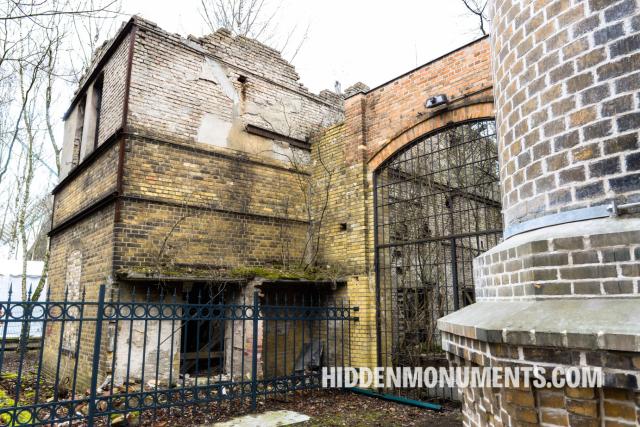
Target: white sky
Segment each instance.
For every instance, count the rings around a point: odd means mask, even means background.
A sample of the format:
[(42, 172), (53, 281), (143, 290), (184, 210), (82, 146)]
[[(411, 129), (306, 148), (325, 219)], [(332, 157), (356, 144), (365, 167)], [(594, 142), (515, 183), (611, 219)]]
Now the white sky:
[[(466, 10), (460, 0), (281, 0), (279, 16), (281, 28), (288, 29), (298, 23), (300, 29), (309, 25), (309, 37), (294, 62), (303, 84), (316, 93), (323, 89), (333, 89), (335, 80), (341, 81), (343, 90), (358, 81), (374, 87), (468, 42), (480, 36), (476, 20)], [(198, 10), (201, 0), (123, 0), (123, 13), (138, 14), (156, 23), (166, 30), (184, 35), (192, 34), (198, 36), (205, 32)], [(278, 0), (271, 0), (271, 4), (279, 4)]]

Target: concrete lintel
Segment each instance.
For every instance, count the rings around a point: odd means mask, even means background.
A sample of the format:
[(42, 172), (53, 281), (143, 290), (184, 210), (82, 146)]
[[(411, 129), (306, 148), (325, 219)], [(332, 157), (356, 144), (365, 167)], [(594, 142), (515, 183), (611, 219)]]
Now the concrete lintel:
[(118, 280), (137, 282), (157, 282), (157, 281), (170, 283), (177, 282), (212, 282), (230, 284), (234, 283), (241, 284), (246, 283), (248, 280), (244, 278), (229, 277), (219, 276), (220, 277), (197, 275), (184, 274), (168, 275), (162, 274), (127, 271), (117, 273)]
[(640, 297), (622, 299), (608, 299), (604, 298), (521, 301), (491, 301), (479, 302), (448, 315), (438, 320), (438, 327), (443, 331), (481, 341), (529, 346), (548, 346), (581, 349), (627, 351), (640, 351)]

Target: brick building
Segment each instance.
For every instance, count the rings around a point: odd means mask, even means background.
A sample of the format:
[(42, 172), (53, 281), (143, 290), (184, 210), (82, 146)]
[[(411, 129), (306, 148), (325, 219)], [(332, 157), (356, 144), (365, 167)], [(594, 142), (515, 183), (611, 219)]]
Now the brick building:
[[(376, 222), (388, 222), (388, 209), (375, 213), (373, 172), (422, 136), (465, 123), (484, 123), (488, 168), (495, 171), (497, 163), (494, 146), (492, 89), (487, 38), (483, 38), (371, 90), (359, 82), (342, 94), (325, 91), (315, 96), (300, 84), (294, 69), (276, 52), (256, 42), (221, 30), (200, 39), (175, 36), (140, 18), (133, 18), (97, 53), (65, 116), (65, 142), (63, 152), (63, 178), (55, 190), (50, 279), (53, 296), (80, 298), (80, 289), (86, 289), (87, 298), (95, 298), (99, 283), (122, 295), (134, 287), (158, 294), (160, 289), (177, 289), (180, 296), (187, 290), (225, 289), (228, 298), (242, 298), (258, 283), (263, 294), (278, 290), (300, 295), (312, 293), (347, 298), (362, 310), (350, 336), (353, 366), (374, 366), (382, 361), (391, 363), (394, 343), (377, 337), (390, 337), (396, 321), (414, 323), (422, 319), (410, 307), (409, 292), (426, 302), (418, 283), (404, 283), (404, 303), (399, 316), (385, 309), (394, 306), (398, 281), (396, 275), (377, 293), (375, 267), (383, 255), (376, 245)], [(445, 278), (429, 282), (442, 300), (426, 328), (409, 328), (402, 334), (439, 340), (434, 319), (459, 307), (458, 294), (471, 288), (470, 260), (479, 247), (460, 257), (460, 284)], [(469, 183), (450, 183), (449, 191), (458, 191), (463, 203), (489, 203), (496, 213), (491, 229), (501, 229), (495, 172), (482, 195), (464, 189)], [(420, 186), (425, 203), (435, 203), (444, 210), (445, 158), (441, 158), (440, 187)], [(442, 248), (458, 224), (438, 229), (437, 212), (431, 219), (434, 236)], [(83, 341), (77, 356), (71, 349), (78, 344), (72, 337), (64, 342), (70, 367), (76, 355), (88, 368)], [(448, 103), (432, 110), (424, 106), (426, 95), (447, 94)], [(406, 219), (406, 230), (393, 227), (405, 240), (415, 238), (417, 218)], [(405, 253), (406, 277), (413, 276), (411, 251)], [(451, 268), (444, 259), (437, 268), (441, 275), (450, 275)], [(173, 357), (168, 340), (159, 360)], [(496, 236), (483, 242), (483, 250), (496, 243)], [(143, 347), (144, 338), (137, 336), (134, 344)], [(163, 326), (153, 325), (150, 336)], [(395, 260), (392, 269), (402, 270)], [(140, 367), (141, 358), (131, 362)], [(113, 351), (106, 342), (104, 351)]]
[[(55, 196), (50, 265), (52, 298), (60, 298), (66, 289), (71, 299), (80, 298), (80, 288), (86, 289), (86, 298), (95, 300), (99, 284), (108, 284), (111, 290), (125, 296), (134, 286), (157, 295), (161, 289), (182, 292), (223, 294), (223, 287), (240, 299), (245, 292), (237, 289), (266, 269), (285, 271), (292, 262), (304, 256), (310, 219), (301, 184), (308, 181), (311, 152), (310, 137), (324, 127), (340, 120), (343, 115), (339, 97), (327, 92), (314, 96), (298, 82), (296, 71), (273, 50), (247, 38), (235, 38), (223, 30), (198, 40), (179, 38), (142, 19), (134, 18), (97, 54), (92, 67), (82, 81), (65, 117), (65, 138), (62, 158), (63, 178), (54, 191)], [(90, 368), (88, 356), (91, 334), (84, 332), (78, 358)], [(64, 345), (73, 359), (76, 341), (71, 337)], [(164, 363), (172, 343), (167, 341), (161, 358)], [(80, 376), (91, 372), (80, 365)], [(139, 337), (134, 344), (142, 346), (145, 340)], [(154, 324), (149, 334), (155, 333), (160, 325)], [(133, 362), (139, 367), (143, 356)], [(73, 329), (64, 331), (74, 337)]]
[[(611, 364), (616, 370), (605, 391), (554, 392), (525, 390), (513, 393), (487, 391), (411, 390), (411, 398), (462, 398), (467, 425), (586, 422), (607, 418), (622, 423), (634, 409), (632, 389), (637, 389), (637, 330), (628, 327), (638, 292), (638, 222), (625, 211), (611, 219), (605, 205), (638, 201), (638, 156), (637, 35), (639, 30), (636, 1), (497, 1), (493, 38), (481, 38), (372, 89), (359, 82), (340, 94), (324, 91), (314, 96), (299, 83), (295, 70), (274, 51), (254, 41), (221, 31), (198, 39), (169, 34), (141, 18), (133, 18), (97, 56), (65, 116), (64, 178), (56, 188), (51, 243), (50, 282), (53, 293), (85, 286), (90, 297), (102, 282), (119, 291), (133, 287), (186, 289), (228, 289), (236, 299), (257, 286), (265, 295), (277, 288), (297, 295), (308, 292), (347, 298), (361, 310), (348, 338), (354, 366), (437, 366), (446, 363), (442, 349), (454, 363), (530, 362)], [(539, 334), (522, 324), (504, 337), (495, 329), (505, 330), (528, 309)], [(596, 313), (623, 313), (615, 326)], [(593, 322), (576, 316), (588, 306)], [(608, 406), (623, 413), (620, 417), (606, 414)]]

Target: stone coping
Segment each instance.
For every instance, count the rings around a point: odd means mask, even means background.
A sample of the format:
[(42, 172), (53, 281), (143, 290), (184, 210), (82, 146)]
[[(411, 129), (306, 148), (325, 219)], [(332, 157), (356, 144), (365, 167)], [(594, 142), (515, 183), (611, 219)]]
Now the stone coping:
[(528, 231), (511, 237), (503, 241), (499, 244), (488, 250), (482, 255), (488, 255), (533, 242), (567, 237), (584, 236), (590, 236), (601, 234), (619, 233), (640, 230), (640, 217), (634, 217), (620, 216), (616, 217), (601, 218), (561, 224)]
[(627, 351), (640, 352), (640, 298), (611, 299), (601, 298), (593, 298), (585, 299), (573, 298), (567, 299), (524, 301), (486, 301), (476, 303), (439, 319), (438, 326), (440, 330), (456, 335), (487, 342), (527, 346), (541, 346), (580, 349)]

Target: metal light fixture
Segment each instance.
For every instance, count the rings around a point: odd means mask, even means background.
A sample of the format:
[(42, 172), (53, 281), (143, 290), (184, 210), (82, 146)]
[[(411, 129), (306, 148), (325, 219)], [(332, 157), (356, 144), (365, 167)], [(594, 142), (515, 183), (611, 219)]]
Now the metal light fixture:
[(448, 100), (446, 95), (444, 94), (440, 94), (429, 98), (427, 100), (425, 103), (425, 107), (428, 108), (434, 108), (442, 105), (447, 104)]

